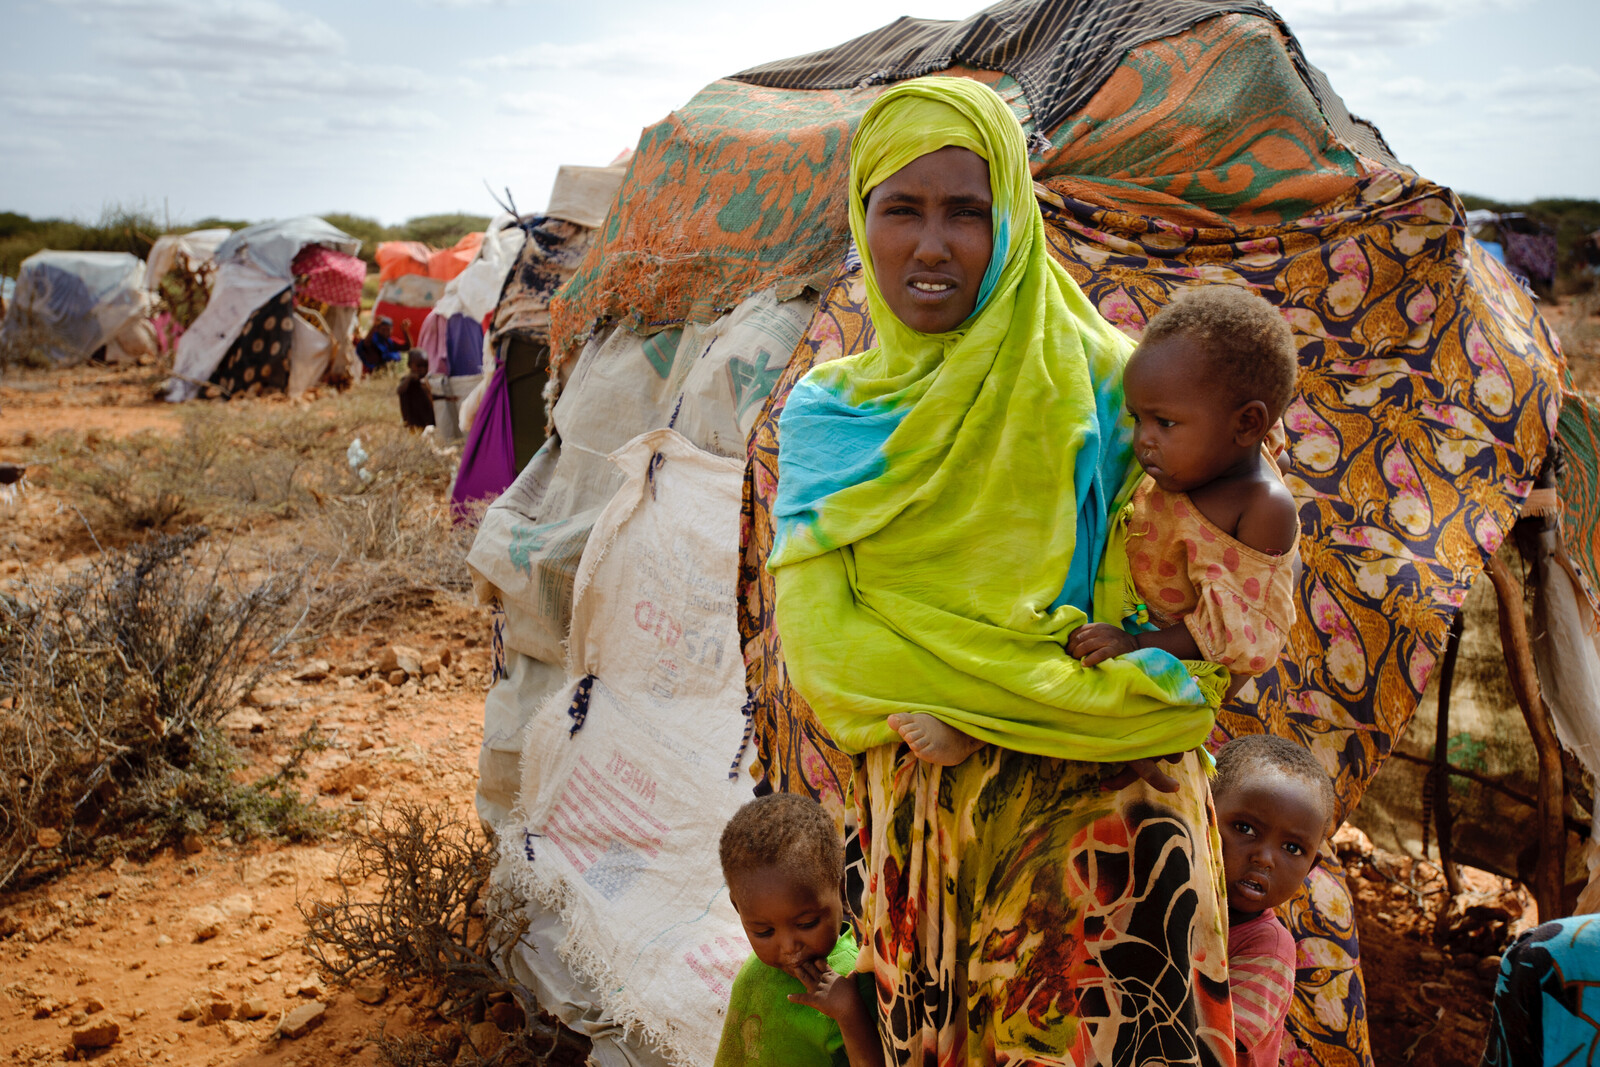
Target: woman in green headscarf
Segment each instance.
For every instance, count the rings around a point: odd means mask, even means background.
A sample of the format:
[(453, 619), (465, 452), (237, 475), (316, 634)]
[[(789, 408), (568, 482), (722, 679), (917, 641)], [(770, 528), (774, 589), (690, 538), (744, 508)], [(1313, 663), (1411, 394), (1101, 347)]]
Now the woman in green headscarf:
[[(1102, 319), (1048, 252), (1019, 121), (992, 90), (963, 78), (935, 76), (888, 89), (865, 114), (851, 147), (851, 229), (861, 256), (878, 347), (816, 368), (792, 389), (780, 422), (780, 479), (774, 507), (776, 616), (791, 680), (841, 748), (856, 754), (855, 798), (868, 870), (860, 967), (875, 973), (880, 1024), (891, 1062), (910, 1064), (1232, 1064), (1224, 921), (1200, 756), (1186, 753), (1167, 777), (1151, 769), (1151, 757), (1197, 748), (1208, 732), (1225, 679), (1152, 648), (1086, 669), (1064, 653), (1070, 633), (1086, 621), (1124, 622), (1124, 555), (1115, 517), (1137, 478), (1119, 380), (1131, 343)], [(982, 743), (938, 764), (916, 758), (899, 735), (922, 716)]]

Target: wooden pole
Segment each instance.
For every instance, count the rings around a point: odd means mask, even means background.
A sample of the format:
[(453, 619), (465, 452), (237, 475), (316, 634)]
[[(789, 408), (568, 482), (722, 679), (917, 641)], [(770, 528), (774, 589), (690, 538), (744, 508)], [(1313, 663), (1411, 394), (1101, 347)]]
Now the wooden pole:
[(1461, 893), (1459, 872), (1453, 859), (1453, 815), (1450, 808), (1448, 748), (1449, 742), (1449, 716), (1454, 674), (1464, 627), (1465, 610), (1458, 610), (1449, 631), (1441, 672), (1437, 707), (1436, 736), (1433, 764), (1428, 777), (1431, 791), (1440, 863), (1449, 893), (1454, 897)]
[(1566, 841), (1563, 814), (1565, 791), (1560, 747), (1541, 696), (1531, 649), (1521, 588), (1500, 558), (1491, 555), (1486, 569), (1496, 592), (1500, 635), (1512, 686), (1532, 738), (1538, 758), (1539, 776), (1536, 836), (1538, 847), (1533, 889), (1541, 923), (1563, 916), (1562, 897), (1566, 864)]

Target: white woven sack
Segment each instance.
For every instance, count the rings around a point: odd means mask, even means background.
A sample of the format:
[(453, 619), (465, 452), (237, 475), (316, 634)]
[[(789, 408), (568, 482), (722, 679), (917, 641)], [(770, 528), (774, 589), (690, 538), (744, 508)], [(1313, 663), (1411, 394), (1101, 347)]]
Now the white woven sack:
[(599, 517), (578, 566), (566, 683), (534, 718), (525, 739), (521, 796), (501, 838), (501, 864), (494, 877), (558, 913), (569, 932), (560, 955), (598, 994), (619, 1023), (638, 1033), (675, 1065), (712, 1063), (733, 978), (749, 951), (720, 875), (716, 847), (723, 825), (751, 793), (735, 771), (745, 736), (743, 663), (734, 619), (742, 463), (701, 451), (676, 432), (662, 428), (639, 436), (612, 454), (625, 482)]

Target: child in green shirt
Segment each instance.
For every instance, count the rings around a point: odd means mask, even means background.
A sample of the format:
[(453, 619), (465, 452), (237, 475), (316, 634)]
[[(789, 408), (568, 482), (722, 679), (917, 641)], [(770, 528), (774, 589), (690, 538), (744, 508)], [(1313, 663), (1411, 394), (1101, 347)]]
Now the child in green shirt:
[(776, 794), (756, 799), (742, 807), (725, 828), (720, 841), (720, 857), (731, 900), (754, 951), (736, 977), (714, 1067), (882, 1067), (885, 1063), (872, 1004), (871, 976), (852, 974), (858, 949), (853, 935), (843, 923), (843, 848), (831, 818), (814, 799), (792, 794)]

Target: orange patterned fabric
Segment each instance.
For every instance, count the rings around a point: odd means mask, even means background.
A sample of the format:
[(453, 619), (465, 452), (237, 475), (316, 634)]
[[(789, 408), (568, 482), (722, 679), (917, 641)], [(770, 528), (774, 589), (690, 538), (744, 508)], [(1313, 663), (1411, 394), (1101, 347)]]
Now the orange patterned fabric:
[(1085, 108), (1052, 134), (1056, 149), (1036, 171), (1035, 178), (1066, 196), (1099, 206), (1139, 212), (1184, 225), (1277, 224), (1303, 216), (1351, 191), (1363, 170), (1360, 160), (1334, 137), (1295, 70), (1276, 25), (1246, 15), (1225, 15), (1131, 52)]
[(1259, 674), (1276, 662), (1294, 617), (1293, 576), (1296, 553), (1268, 554), (1241, 543), (1207, 519), (1185, 493), (1168, 493), (1146, 477), (1135, 491), (1127, 536), (1127, 551), (1133, 583), (1153, 622), (1164, 628), (1183, 620), (1205, 660), (1226, 666), (1236, 680)]
[[(607, 222), (574, 277), (552, 303), (552, 350), (558, 360), (578, 349), (599, 320), (618, 320), (643, 333), (689, 321), (708, 322), (752, 293), (773, 286), (781, 299), (827, 285), (848, 244), (845, 198), (848, 137), (882, 87), (847, 90), (780, 90), (721, 79), (643, 134)], [(1361, 161), (1334, 137), (1314, 96), (1295, 68), (1278, 27), (1269, 20), (1235, 13), (1200, 22), (1192, 30), (1133, 49), (1084, 109), (1053, 130), (1035, 131), (1027, 102), (1014, 78), (994, 72), (952, 67), (947, 73), (983, 80), (1011, 104), (1029, 133), (1042, 132), (1045, 146), (1033, 165), (1036, 180), (1095, 207), (1134, 210), (1183, 225), (1274, 224), (1297, 218), (1349, 192), (1365, 171)]]

